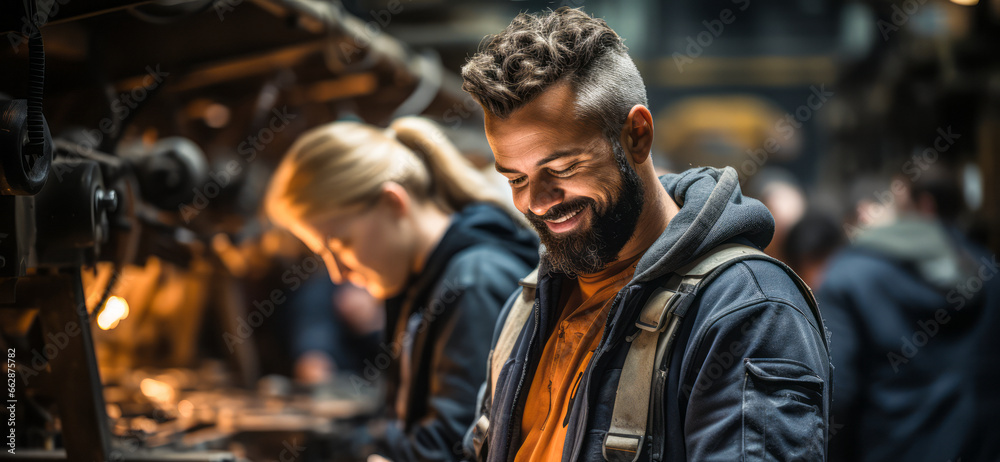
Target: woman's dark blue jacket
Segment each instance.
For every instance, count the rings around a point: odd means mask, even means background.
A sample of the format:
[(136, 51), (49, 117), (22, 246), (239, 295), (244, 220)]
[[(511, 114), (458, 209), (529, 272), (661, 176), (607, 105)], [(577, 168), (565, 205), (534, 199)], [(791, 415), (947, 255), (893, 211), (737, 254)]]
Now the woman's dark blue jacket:
[(534, 234), (518, 224), (504, 211), (493, 205), (474, 204), (453, 215), (449, 228), (431, 253), (423, 270), (412, 277), (403, 293), (387, 301), (387, 335), (379, 356), (371, 359), (361, 380), (368, 381), (383, 373), (388, 390), (384, 418), (365, 429), (373, 439), (375, 451), (396, 462), (458, 460), (462, 457), (461, 440), (474, 417), (478, 388), (484, 380), (491, 335), (504, 301), (517, 287), (517, 281), (531, 271), (538, 261), (538, 241)]

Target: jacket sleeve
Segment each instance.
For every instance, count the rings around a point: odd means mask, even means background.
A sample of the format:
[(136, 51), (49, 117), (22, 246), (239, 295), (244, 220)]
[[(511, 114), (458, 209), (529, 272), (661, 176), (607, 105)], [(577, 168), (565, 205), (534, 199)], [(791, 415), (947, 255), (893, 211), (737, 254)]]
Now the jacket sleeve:
[(445, 280), (452, 280), (451, 286), (459, 288), (449, 293), (446, 289), (436, 298), (455, 307), (452, 316), (431, 348), (435, 349), (431, 366), (432, 370), (427, 412), (412, 428), (404, 429), (399, 423), (387, 425), (378, 445), (381, 453), (394, 462), (460, 460), (463, 455), (462, 441), (476, 414), (477, 397), (486, 376), (486, 363), (497, 318), (505, 301), (517, 286), (518, 279), (531, 270), (520, 262), (486, 251), (477, 251), (462, 256), (445, 274)]
[(822, 461), (826, 456), (829, 392), (829, 357), (818, 327), (808, 320), (812, 317), (807, 305), (772, 299), (751, 302), (705, 323), (701, 333), (696, 332), (687, 348), (695, 348), (683, 368), (679, 397), (686, 409), (684, 416), (684, 435), (687, 459), (700, 461), (769, 460)]

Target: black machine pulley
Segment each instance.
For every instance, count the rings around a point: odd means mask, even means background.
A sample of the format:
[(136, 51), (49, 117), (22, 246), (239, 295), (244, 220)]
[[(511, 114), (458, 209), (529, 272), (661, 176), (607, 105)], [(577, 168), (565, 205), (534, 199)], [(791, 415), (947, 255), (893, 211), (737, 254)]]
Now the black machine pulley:
[(26, 100), (19, 99), (15, 100), (0, 101), (0, 194), (9, 195), (32, 195), (38, 193), (44, 185), (49, 173), (52, 159), (52, 142), (48, 127), (44, 122), (44, 146), (40, 149), (34, 148), (29, 144), (28, 105)]

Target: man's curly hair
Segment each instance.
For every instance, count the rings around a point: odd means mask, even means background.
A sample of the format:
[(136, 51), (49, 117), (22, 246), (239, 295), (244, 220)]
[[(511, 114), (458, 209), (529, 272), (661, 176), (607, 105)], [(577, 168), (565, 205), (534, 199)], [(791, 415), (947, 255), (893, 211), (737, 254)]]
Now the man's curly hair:
[(602, 19), (592, 17), (579, 9), (562, 7), (556, 10), (541, 14), (519, 14), (503, 32), (485, 38), (478, 51), (462, 69), (463, 89), (473, 95), (488, 112), (504, 120), (512, 113), (558, 82), (569, 81), (577, 96), (577, 113), (584, 119), (598, 124), (606, 135), (615, 140), (631, 108), (637, 104), (647, 105), (645, 87), (623, 41)]

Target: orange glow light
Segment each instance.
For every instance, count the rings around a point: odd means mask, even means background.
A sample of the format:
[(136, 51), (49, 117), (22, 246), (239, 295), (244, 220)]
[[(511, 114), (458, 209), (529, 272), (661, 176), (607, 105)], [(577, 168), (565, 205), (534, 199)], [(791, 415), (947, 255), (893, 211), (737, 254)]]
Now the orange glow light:
[(129, 308), (128, 304), (124, 298), (116, 296), (110, 296), (107, 301), (104, 308), (98, 316), (97, 321), (99, 327), (104, 330), (109, 330), (115, 328), (121, 320), (127, 318), (129, 314)]

